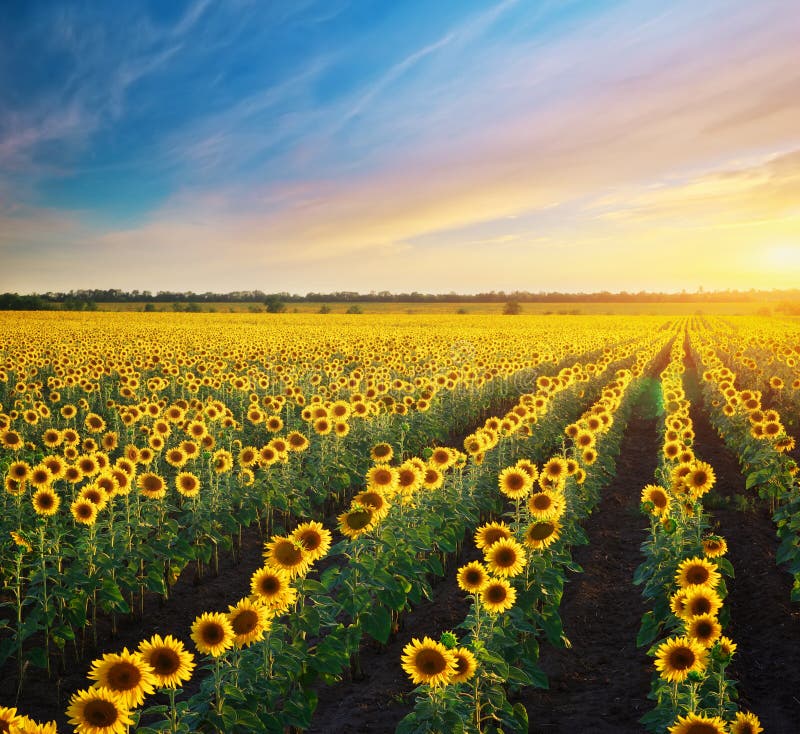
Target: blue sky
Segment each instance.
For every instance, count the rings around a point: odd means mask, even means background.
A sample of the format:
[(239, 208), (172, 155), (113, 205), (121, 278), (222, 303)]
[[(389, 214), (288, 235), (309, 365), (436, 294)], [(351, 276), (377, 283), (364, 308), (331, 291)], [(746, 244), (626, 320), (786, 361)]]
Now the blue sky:
[[(762, 285), (800, 276), (797, 207), (800, 136), (800, 79), (795, 46), (800, 24), (789, 0), (691, 3), (619, 2), (254, 2), (249, 0), (99, 3), (13, 0), (0, 6), (0, 257), (0, 289), (24, 292), (101, 286), (144, 289), (433, 290), (740, 287), (753, 277)], [(656, 278), (647, 264), (668, 246), (694, 253), (700, 242), (709, 253), (698, 273), (667, 267)], [(758, 271), (765, 251), (783, 267)], [(561, 263), (541, 275), (543, 259)]]

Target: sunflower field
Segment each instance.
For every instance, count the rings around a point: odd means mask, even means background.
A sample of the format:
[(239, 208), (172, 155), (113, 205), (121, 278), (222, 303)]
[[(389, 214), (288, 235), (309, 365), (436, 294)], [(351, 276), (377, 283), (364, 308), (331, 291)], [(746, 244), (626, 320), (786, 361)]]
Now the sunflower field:
[[(796, 625), (800, 598), (800, 502), (795, 443), (800, 431), (800, 323), (752, 317), (384, 315), (117, 313), (0, 313), (0, 731), (117, 734), (128, 732), (545, 732), (545, 709), (563, 711), (562, 731), (580, 731), (566, 696), (582, 694), (587, 716), (617, 688), (624, 699), (599, 731), (755, 734), (800, 714), (779, 686), (755, 683), (739, 660), (774, 654), (751, 620), (771, 614), (767, 601), (747, 592), (749, 543), (770, 554), (760, 583), (771, 585), (775, 619)], [(568, 678), (557, 672), (591, 659), (591, 645), (570, 622), (585, 596), (571, 594), (581, 576), (593, 591), (591, 619), (631, 677)], [(780, 647), (787, 664), (776, 672), (788, 686), (800, 640), (790, 627)], [(617, 562), (622, 544), (636, 555), (629, 568)], [(590, 552), (601, 552), (606, 564), (595, 568)], [(750, 524), (745, 536), (737, 512)]]

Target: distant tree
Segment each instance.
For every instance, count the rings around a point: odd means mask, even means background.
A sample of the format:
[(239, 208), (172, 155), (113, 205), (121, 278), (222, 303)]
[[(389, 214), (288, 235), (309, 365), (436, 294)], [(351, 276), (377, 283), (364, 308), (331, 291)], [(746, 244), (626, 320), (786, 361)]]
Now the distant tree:
[(144, 307), (144, 311), (147, 312), (153, 312), (156, 310), (155, 305), (156, 304), (150, 303), (146, 303)]
[(318, 312), (318, 313), (323, 314), (327, 314), (331, 313), (331, 308), (327, 304), (323, 304), (320, 308)]
[(259, 305), (255, 304), (250, 304), (248, 307), (248, 311), (251, 313), (261, 313), (262, 309)]
[(191, 301), (186, 304), (185, 310), (186, 312), (197, 313), (201, 312), (202, 310), (200, 306), (197, 302)]
[(272, 313), (283, 313), (286, 309), (286, 305), (284, 300), (277, 294), (271, 294), (266, 297), (264, 301), (267, 312)]
[(520, 314), (522, 310), (521, 305), (518, 300), (510, 300), (505, 303), (503, 310), (503, 314), (508, 315), (516, 315)]
[(457, 310), (456, 313), (461, 315), (469, 313), (467, 309), (462, 307)]
[(363, 310), (359, 305), (355, 304), (351, 306), (346, 310), (347, 315), (348, 314), (363, 314)]

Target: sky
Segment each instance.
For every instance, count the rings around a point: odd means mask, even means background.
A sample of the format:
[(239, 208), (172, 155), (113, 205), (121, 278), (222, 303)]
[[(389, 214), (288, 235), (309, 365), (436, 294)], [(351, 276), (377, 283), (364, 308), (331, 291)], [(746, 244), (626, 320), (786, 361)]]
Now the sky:
[(298, 293), (346, 290), (407, 292), (697, 290), (798, 287), (800, 280), (800, 19), (796, 0), (614, 0), (440, 0), (275, 0), (141, 0), (119, 3), (8, 0), (0, 4), (0, 290), (27, 293), (92, 288), (229, 292), (255, 289)]

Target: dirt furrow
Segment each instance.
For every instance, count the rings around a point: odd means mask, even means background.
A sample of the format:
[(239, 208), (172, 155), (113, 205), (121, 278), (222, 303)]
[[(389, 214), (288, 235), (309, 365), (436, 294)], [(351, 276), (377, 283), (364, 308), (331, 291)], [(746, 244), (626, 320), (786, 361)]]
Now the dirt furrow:
[(646, 536), (645, 523), (639, 511), (639, 498), (642, 487), (653, 480), (658, 452), (657, 418), (643, 415), (640, 401), (625, 433), (614, 479), (604, 491), (598, 508), (586, 524), (590, 544), (574, 549), (574, 558), (584, 571), (568, 580), (561, 607), (565, 632), (572, 645), (571, 649), (556, 649), (544, 644), (541, 649), (541, 665), (550, 678), (550, 690), (530, 690), (521, 698), (529, 713), (530, 731), (551, 734), (586, 732), (597, 734), (623, 734), (643, 731), (638, 719), (650, 708), (646, 697), (649, 691), (650, 673), (647, 656), (634, 645), (644, 607), (640, 596), (632, 583), (633, 572), (641, 561), (640, 546)]

